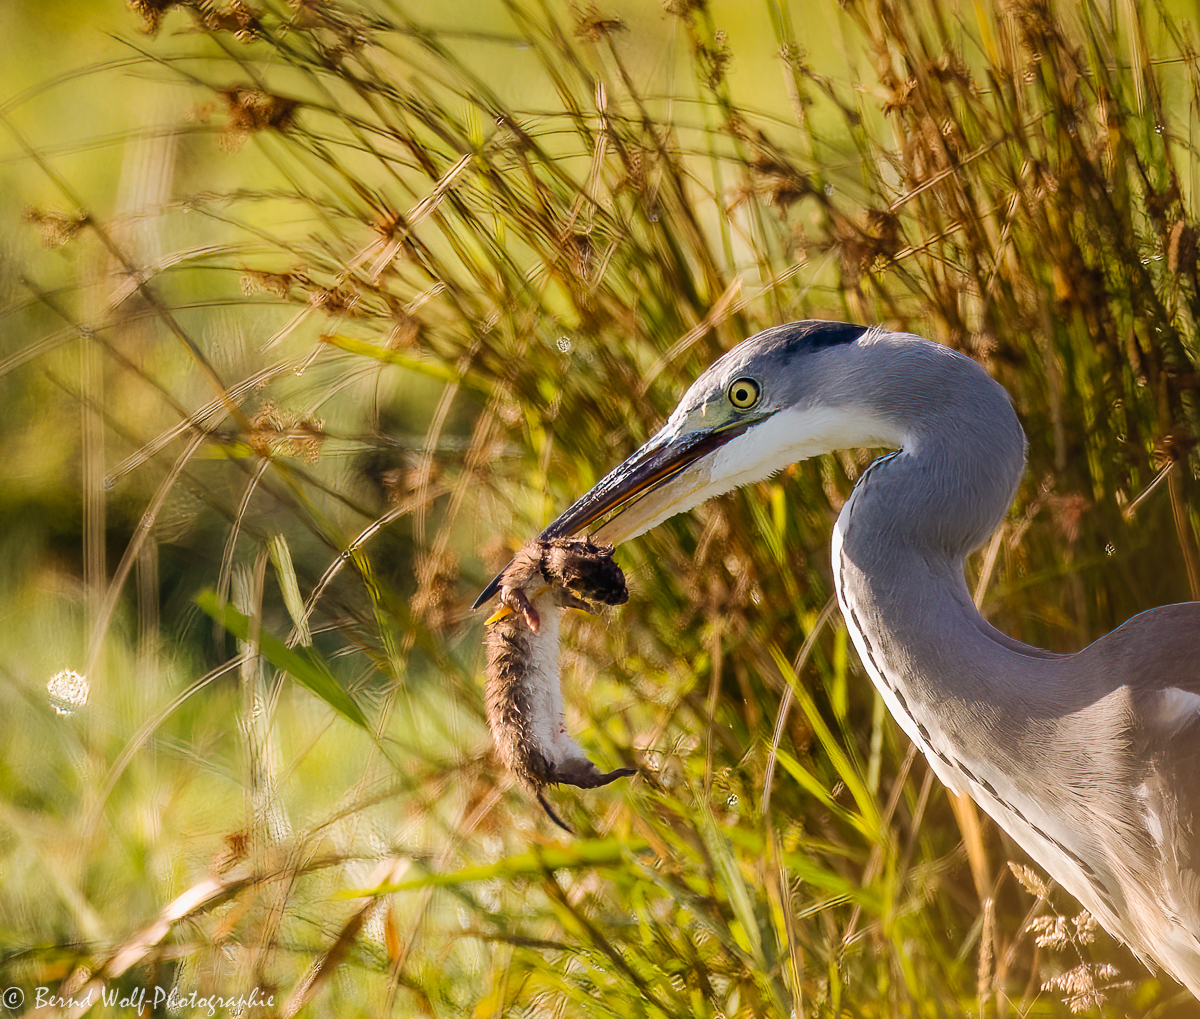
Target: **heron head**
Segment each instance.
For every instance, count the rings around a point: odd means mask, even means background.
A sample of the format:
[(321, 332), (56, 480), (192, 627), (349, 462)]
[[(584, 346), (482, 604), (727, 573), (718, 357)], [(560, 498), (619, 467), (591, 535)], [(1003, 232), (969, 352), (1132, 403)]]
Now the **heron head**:
[[(763, 479), (794, 462), (835, 449), (864, 445), (895, 445), (894, 426), (854, 402), (852, 388), (845, 385), (845, 352), (870, 331), (863, 326), (810, 319), (766, 330), (732, 348), (695, 381), (661, 430), (546, 527), (541, 538), (565, 537), (579, 532), (610, 512), (619, 511), (594, 533), (604, 544), (618, 544), (714, 496)], [(494, 581), (475, 604), (481, 604), (495, 593)]]

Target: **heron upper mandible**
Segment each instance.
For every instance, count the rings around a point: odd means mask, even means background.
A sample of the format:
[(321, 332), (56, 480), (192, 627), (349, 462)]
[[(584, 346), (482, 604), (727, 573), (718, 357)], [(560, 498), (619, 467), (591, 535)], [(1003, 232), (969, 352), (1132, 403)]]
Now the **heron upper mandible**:
[[(599, 542), (620, 543), (718, 494), (758, 481), (799, 460), (848, 447), (894, 448), (864, 471), (838, 516), (832, 539), (832, 566), (838, 601), (861, 660), (894, 717), (948, 788), (970, 796), (1109, 931), (1147, 962), (1155, 961), (1200, 996), (1200, 601), (1146, 610), (1076, 654), (1054, 654), (1007, 637), (980, 616), (965, 583), (964, 560), (1002, 523), (1025, 465), (1025, 438), (1007, 393), (973, 359), (910, 334), (811, 319), (768, 329), (732, 348), (697, 379), (662, 429), (547, 527), (542, 538), (574, 535), (611, 510), (623, 509), (595, 533)], [(494, 581), (476, 605), (496, 592)]]

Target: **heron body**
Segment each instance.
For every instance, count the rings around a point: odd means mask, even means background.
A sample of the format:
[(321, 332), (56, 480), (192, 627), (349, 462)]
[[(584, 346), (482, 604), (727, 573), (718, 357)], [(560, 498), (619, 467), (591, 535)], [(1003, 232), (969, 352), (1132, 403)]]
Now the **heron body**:
[(806, 321), (770, 329), (734, 347), (696, 380), (662, 430), (545, 529), (544, 538), (575, 533), (612, 509), (624, 508), (597, 531), (598, 540), (616, 544), (720, 493), (764, 478), (795, 461), (845, 447), (888, 447), (896, 450), (865, 470), (838, 517), (832, 540), (832, 568), (839, 603), (860, 658), (892, 714), (946, 786), (971, 797), (1106, 928), (1147, 961), (1155, 961), (1200, 996), (1200, 602), (1171, 605), (1144, 612), (1076, 654), (1058, 655), (1008, 638), (979, 615), (965, 584), (963, 562), (1003, 521), (1025, 466), (1025, 438), (1006, 392), (974, 360), (915, 336), (830, 322)]
[(1200, 603), (1151, 609), (1075, 655), (1057, 655), (1011, 640), (986, 622), (975, 608), (964, 579), (963, 562), (1003, 520), (1024, 467), (1024, 438), (1005, 392), (975, 362), (930, 343), (881, 338), (852, 357), (883, 361), (888, 371), (866, 371), (895, 389), (902, 380), (905, 426), (894, 442), (901, 451), (873, 463), (857, 484), (835, 525), (832, 562), (839, 603), (860, 657), (893, 716), (950, 789), (970, 796), (1110, 931), (1145, 959), (1156, 959), (1200, 997), (1200, 844), (1194, 825), (1200, 809)]

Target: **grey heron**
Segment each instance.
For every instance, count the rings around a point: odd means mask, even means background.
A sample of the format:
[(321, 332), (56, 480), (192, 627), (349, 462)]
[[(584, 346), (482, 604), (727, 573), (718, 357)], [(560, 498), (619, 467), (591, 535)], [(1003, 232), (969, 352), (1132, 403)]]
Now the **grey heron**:
[[(1146, 962), (1156, 961), (1200, 998), (1200, 601), (1146, 610), (1076, 654), (1054, 654), (1007, 637), (978, 613), (964, 579), (964, 560), (1002, 523), (1024, 469), (1026, 440), (1006, 391), (969, 357), (917, 336), (812, 319), (768, 329), (731, 349), (697, 379), (660, 431), (544, 529), (543, 538), (573, 535), (612, 510), (623, 510), (596, 531), (597, 541), (618, 544), (718, 494), (755, 482), (803, 458), (850, 447), (891, 448), (862, 474), (836, 520), (831, 562), (840, 607), (861, 661), (897, 722), (948, 788), (969, 796), (1109, 930)], [(493, 583), (476, 604), (496, 593)]]

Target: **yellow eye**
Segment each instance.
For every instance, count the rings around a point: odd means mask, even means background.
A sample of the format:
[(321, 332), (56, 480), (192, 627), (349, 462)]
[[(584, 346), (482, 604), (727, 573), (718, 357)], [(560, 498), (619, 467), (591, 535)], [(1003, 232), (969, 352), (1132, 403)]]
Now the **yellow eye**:
[(734, 380), (727, 389), (727, 397), (734, 408), (741, 410), (747, 410), (751, 408), (758, 402), (761, 390), (759, 385), (754, 379), (743, 377)]

